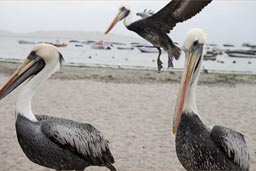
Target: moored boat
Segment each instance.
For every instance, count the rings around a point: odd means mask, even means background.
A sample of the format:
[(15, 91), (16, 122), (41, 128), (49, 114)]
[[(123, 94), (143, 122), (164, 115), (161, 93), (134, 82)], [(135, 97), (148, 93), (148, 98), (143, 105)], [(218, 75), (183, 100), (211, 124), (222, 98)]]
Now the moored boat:
[(137, 46), (138, 49), (143, 53), (158, 53), (157, 47), (156, 49), (154, 46), (148, 46), (144, 45), (146, 46)]
[(18, 43), (21, 44), (35, 44), (35, 42), (23, 40), (19, 40)]
[(246, 58), (256, 58), (256, 51), (252, 50), (229, 50), (225, 52), (227, 53), (227, 55), (231, 57), (235, 57)]
[(135, 48), (131, 47), (120, 46), (116, 47), (118, 50), (133, 50)]

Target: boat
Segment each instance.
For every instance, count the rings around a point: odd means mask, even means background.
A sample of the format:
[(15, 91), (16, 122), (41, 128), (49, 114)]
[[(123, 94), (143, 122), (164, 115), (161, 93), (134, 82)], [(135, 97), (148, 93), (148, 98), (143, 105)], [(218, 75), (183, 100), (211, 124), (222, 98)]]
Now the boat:
[(35, 44), (35, 42), (23, 40), (19, 40), (18, 43), (21, 44)]
[(81, 44), (75, 44), (75, 47), (83, 47), (83, 45)]
[(133, 47), (134, 47), (147, 46), (145, 44), (133, 42), (129, 44)]
[(79, 41), (77, 40), (70, 40), (69, 43), (79, 43)]
[(96, 43), (97, 42), (93, 40), (89, 40), (87, 41), (83, 41), (81, 42), (82, 44), (91, 45)]
[(68, 45), (65, 43), (48, 43), (51, 44), (57, 47), (66, 47)]
[(215, 44), (207, 44), (205, 48), (206, 52), (204, 55), (203, 61), (204, 60), (210, 60), (214, 61), (216, 60), (216, 56), (222, 53), (219, 52), (219, 50)]
[(248, 47), (249, 48), (256, 49), (256, 45), (255, 45), (248, 43), (244, 43), (243, 42), (242, 47)]
[(133, 50), (135, 48), (131, 47), (120, 46), (116, 47), (118, 50)]
[(108, 42), (109, 44), (116, 45), (124, 46), (128, 44), (120, 42), (119, 42)]
[(66, 43), (62, 43), (58, 40), (56, 40), (55, 43), (51, 42), (44, 42), (50, 44), (51, 44), (57, 47), (65, 47), (68, 45)]
[(254, 50), (227, 50), (226, 52), (229, 57), (233, 57), (246, 58), (256, 58), (256, 51)]
[(145, 45), (143, 46), (137, 46), (138, 49), (143, 53), (158, 53), (158, 51), (156, 47), (152, 46), (149, 46)]
[(231, 44), (223, 44), (224, 47), (235, 47), (235, 45)]
[(208, 60), (215, 61), (217, 56), (218, 55), (211, 54), (207, 53), (209, 54), (205, 54), (203, 60)]

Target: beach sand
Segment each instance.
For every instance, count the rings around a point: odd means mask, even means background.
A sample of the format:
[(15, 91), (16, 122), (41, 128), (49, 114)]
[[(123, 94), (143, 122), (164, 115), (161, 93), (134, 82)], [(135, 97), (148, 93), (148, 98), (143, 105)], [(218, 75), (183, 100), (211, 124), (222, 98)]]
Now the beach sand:
[[(63, 67), (61, 71), (56, 74), (50, 79), (44, 83), (40, 90), (34, 96), (32, 105), (34, 114), (44, 114), (90, 123), (100, 130), (111, 143), (111, 150), (115, 158), (115, 162), (114, 166), (119, 170), (126, 171), (139, 171), (158, 170), (165, 171), (176, 170), (174, 171), (184, 170), (176, 157), (175, 148), (175, 137), (171, 132), (174, 107), (181, 75), (181, 72), (165, 72), (157, 73), (156, 71), (140, 70), (131, 70), (104, 68), (72, 67)], [(251, 157), (251, 170), (256, 170), (256, 128), (255, 124), (256, 118), (256, 107), (255, 103), (256, 91), (256, 75), (240, 75), (210, 74), (202, 73), (197, 91), (197, 102), (199, 112), (204, 123), (208, 125), (222, 125), (243, 133), (248, 144)], [(16, 138), (15, 125), (15, 106), (18, 94), (23, 87), (20, 87), (4, 99), (0, 101), (0, 171), (14, 170), (25, 171), (29, 170), (40, 171), (49, 171), (49, 169), (39, 166), (29, 161), (21, 149)], [(17, 68), (18, 64), (6, 63), (0, 63), (0, 88), (5, 83), (12, 72)], [(107, 170), (106, 168), (90, 167), (86, 170), (92, 171), (101, 170)]]

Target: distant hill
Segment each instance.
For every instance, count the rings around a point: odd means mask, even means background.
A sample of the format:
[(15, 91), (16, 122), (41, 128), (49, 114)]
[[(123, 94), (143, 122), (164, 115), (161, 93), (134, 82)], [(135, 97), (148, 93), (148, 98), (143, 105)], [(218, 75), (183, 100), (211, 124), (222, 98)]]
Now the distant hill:
[(130, 37), (122, 35), (115, 34), (111, 33), (107, 35), (101, 32), (95, 32), (75, 31), (39, 31), (28, 33), (15, 33), (3, 30), (0, 30), (0, 37), (20, 37), (21, 39), (32, 38), (47, 38), (52, 39), (67, 40), (71, 40), (75, 39), (81, 41), (89, 40), (93, 40), (98, 41), (98, 40), (109, 41), (128, 42), (135, 42), (142, 43), (146, 43), (146, 41), (141, 38)]

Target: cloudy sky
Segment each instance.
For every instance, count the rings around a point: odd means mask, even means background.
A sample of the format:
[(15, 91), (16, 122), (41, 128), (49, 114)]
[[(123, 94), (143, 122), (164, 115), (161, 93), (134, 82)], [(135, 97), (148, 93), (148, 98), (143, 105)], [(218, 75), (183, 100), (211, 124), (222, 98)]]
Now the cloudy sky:
[[(127, 1), (118, 0), (98, 1), (65, 1), (0, 1), (0, 30), (6, 30), (14, 32), (31, 32), (41, 30), (58, 30), (81, 31), (97, 31), (104, 32), (116, 14), (120, 5), (128, 5), (131, 9), (133, 13), (144, 10), (146, 8), (158, 11), (170, 1), (148, 1), (144, 0), (138, 1), (133, 0)], [(182, 42), (186, 31), (193, 27), (200, 27), (204, 29), (208, 36), (208, 41), (214, 43), (244, 43), (242, 42), (256, 43), (256, 1), (240, 0), (213, 0), (203, 11), (193, 18), (183, 23), (178, 24), (170, 34), (170, 35), (174, 41)], [(119, 23), (111, 32), (135, 37), (139, 37), (136, 34), (129, 31), (124, 27), (123, 23)], [(132, 20), (138, 19), (135, 15)]]

